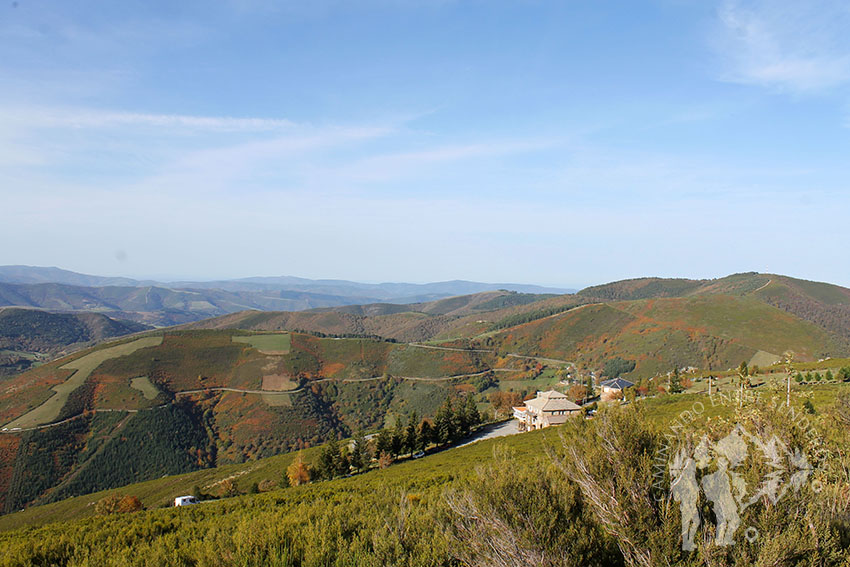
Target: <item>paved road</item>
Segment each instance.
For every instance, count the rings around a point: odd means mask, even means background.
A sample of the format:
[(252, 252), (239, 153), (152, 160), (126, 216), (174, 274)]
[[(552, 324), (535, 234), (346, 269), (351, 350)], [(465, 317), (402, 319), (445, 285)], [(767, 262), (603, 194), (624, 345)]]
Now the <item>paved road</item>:
[(514, 419), (512, 420), (483, 428), (479, 431), (475, 437), (457, 446), (464, 446), (482, 440), (513, 435), (519, 433), (518, 425), (518, 421)]

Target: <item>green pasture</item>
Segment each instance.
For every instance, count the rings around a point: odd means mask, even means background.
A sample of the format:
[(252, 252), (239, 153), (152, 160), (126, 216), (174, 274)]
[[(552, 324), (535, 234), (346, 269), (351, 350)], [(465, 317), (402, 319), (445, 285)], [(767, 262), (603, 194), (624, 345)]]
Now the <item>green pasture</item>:
[(157, 346), (162, 343), (162, 336), (152, 336), (138, 339), (134, 341), (94, 351), (70, 362), (60, 368), (74, 370), (73, 374), (64, 382), (52, 388), (55, 393), (41, 405), (6, 425), (9, 429), (18, 428), (27, 428), (51, 422), (58, 417), (70, 394), (85, 382), (91, 373), (101, 364), (107, 360), (131, 354), (140, 349)]
[(248, 344), (259, 351), (264, 354), (280, 355), (289, 354), (291, 347), (291, 335), (288, 333), (270, 333), (268, 334), (236, 335), (232, 337), (232, 342), (244, 343)]
[(142, 376), (131, 379), (130, 384), (131, 387), (141, 392), (147, 400), (154, 400), (160, 393), (158, 389), (146, 376)]

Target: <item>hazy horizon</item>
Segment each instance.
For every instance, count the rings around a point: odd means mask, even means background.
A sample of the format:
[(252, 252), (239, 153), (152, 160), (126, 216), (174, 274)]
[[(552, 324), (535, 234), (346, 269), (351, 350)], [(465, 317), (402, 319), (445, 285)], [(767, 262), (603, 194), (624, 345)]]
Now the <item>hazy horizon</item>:
[[(478, 283), (528, 285), (579, 291), (584, 288), (623, 280), (654, 277), (699, 280), (707, 280), (718, 279), (738, 273), (756, 272), (756, 270), (746, 270), (739, 272), (699, 276), (690, 275), (661, 276), (654, 274), (648, 274), (629, 276), (612, 280), (597, 281), (589, 279), (589, 283), (579, 285), (575, 284), (543, 283), (535, 281), (517, 280), (489, 281), (458, 277), (443, 279), (430, 279), (414, 281), (397, 279), (393, 280), (357, 279), (341, 276), (307, 276), (299, 274), (262, 274), (240, 275), (229, 277), (219, 277), (160, 275), (131, 275), (119, 272), (111, 273), (90, 273), (59, 266), (35, 266), (30, 265), (26, 267), (45, 268), (56, 268), (86, 275), (119, 278), (126, 278), (142, 281), (150, 280), (160, 283), (195, 282), (205, 282), (226, 281), (253, 278), (293, 277), (311, 280), (334, 280), (376, 285), (400, 283), (420, 285), (452, 281), (469, 281)], [(813, 279), (800, 274), (771, 272), (777, 275), (850, 287), (840, 282)]]

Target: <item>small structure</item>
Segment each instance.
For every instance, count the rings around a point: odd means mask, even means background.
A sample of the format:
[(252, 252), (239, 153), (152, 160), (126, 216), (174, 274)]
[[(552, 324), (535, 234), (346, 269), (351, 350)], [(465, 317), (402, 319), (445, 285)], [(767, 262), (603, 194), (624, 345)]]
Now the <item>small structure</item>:
[(191, 505), (198, 504), (199, 500), (193, 496), (189, 495), (187, 496), (180, 496), (175, 498), (174, 503), (174, 507)]
[(519, 422), (520, 430), (533, 430), (563, 424), (569, 416), (581, 412), (581, 407), (569, 400), (566, 395), (554, 390), (544, 392), (538, 391), (535, 398), (524, 402), (524, 407), (513, 407), (514, 416)]
[(621, 378), (616, 378), (601, 382), (600, 386), (601, 388), (601, 401), (608, 401), (620, 398), (624, 390), (631, 387), (635, 384)]

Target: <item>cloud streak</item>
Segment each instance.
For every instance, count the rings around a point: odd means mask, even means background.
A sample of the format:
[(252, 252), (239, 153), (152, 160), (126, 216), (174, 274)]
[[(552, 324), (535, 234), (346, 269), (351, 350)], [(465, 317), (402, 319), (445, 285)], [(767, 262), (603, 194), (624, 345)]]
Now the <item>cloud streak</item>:
[(846, 33), (850, 26), (850, 11), (844, 2), (822, 1), (800, 2), (781, 2), (774, 0), (760, 0), (754, 1), (728, 0), (719, 9), (718, 16), (720, 27), (714, 39), (715, 46), (724, 63), (721, 79), (730, 82), (760, 86), (797, 93), (820, 92), (850, 83), (850, 36)]
[(261, 132), (293, 129), (298, 125), (290, 120), (269, 118), (218, 116), (204, 116), (124, 112), (78, 108), (46, 107), (7, 107), (0, 115), (0, 122), (18, 127), (47, 128), (97, 129), (142, 126), (171, 130), (225, 132)]

